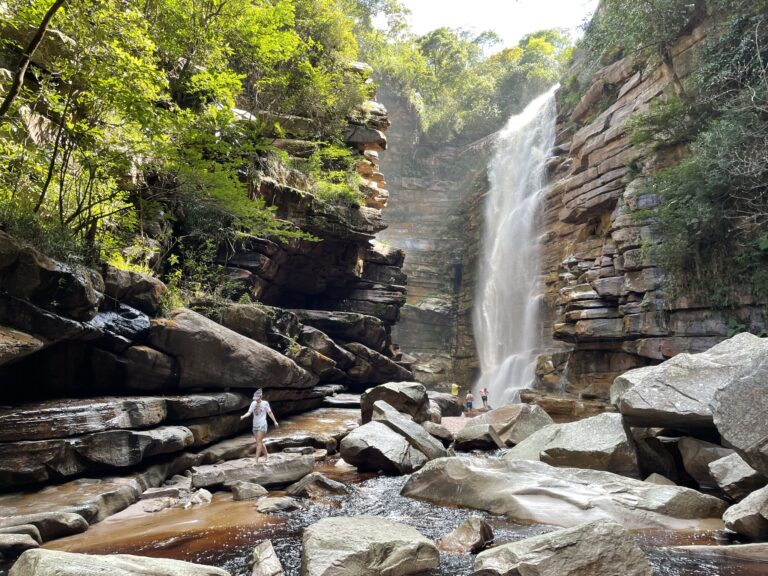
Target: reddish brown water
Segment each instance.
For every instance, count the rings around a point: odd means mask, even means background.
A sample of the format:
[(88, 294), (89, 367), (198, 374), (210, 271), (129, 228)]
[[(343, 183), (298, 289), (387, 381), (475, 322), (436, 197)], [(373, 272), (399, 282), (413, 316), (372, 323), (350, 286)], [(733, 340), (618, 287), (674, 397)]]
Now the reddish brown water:
[[(454, 529), (462, 521), (473, 514), (486, 518), (492, 526), (498, 543), (514, 541), (550, 531), (554, 527), (522, 525), (477, 511), (436, 506), (400, 496), (400, 490), (406, 479), (360, 474), (350, 467), (339, 467), (330, 462), (317, 467), (324, 474), (349, 484), (353, 491), (347, 496), (325, 498), (295, 512), (275, 515), (262, 515), (254, 511), (252, 502), (234, 502), (229, 494), (218, 493), (210, 505), (188, 510), (167, 510), (152, 514), (141, 513), (137, 505), (94, 526), (86, 533), (50, 543), (46, 547), (62, 550), (95, 553), (124, 553), (173, 558), (223, 567), (236, 576), (247, 576), (247, 557), (255, 545), (262, 540), (271, 538), (288, 576), (299, 576), (301, 535), (305, 527), (327, 516), (375, 515), (412, 525), (430, 538), (437, 539)], [(683, 532), (645, 531), (636, 534), (637, 540), (646, 551), (658, 576), (755, 576), (768, 574), (768, 563), (750, 563), (732, 559), (698, 556), (685, 552), (667, 550), (668, 546), (717, 544), (716, 532)], [(432, 576), (458, 576), (471, 574), (474, 558), (470, 555), (443, 555), (440, 568), (432, 572)]]
[[(430, 538), (437, 539), (451, 531), (463, 520), (473, 515), (484, 517), (492, 525), (497, 543), (514, 541), (550, 531), (553, 527), (537, 525), (523, 525), (476, 511), (438, 506), (400, 496), (400, 490), (407, 478), (393, 478), (358, 473), (352, 466), (337, 466), (337, 459), (317, 465), (318, 472), (349, 485), (351, 494), (316, 501), (297, 511), (285, 514), (266, 515), (255, 512), (253, 502), (235, 502), (229, 493), (218, 493), (211, 504), (186, 510), (172, 509), (154, 513), (145, 513), (141, 502), (91, 527), (86, 533), (49, 543), (46, 548), (99, 554), (124, 553), (173, 558), (222, 567), (230, 571), (233, 576), (248, 576), (247, 558), (255, 545), (265, 539), (271, 539), (288, 576), (298, 576), (300, 568), (301, 535), (305, 527), (325, 517), (334, 516), (375, 515), (412, 525)], [(768, 576), (768, 563), (754, 563), (667, 549), (671, 546), (717, 544), (715, 531), (673, 532), (637, 532), (636, 537), (654, 565), (656, 576)], [(358, 411), (329, 409), (282, 421), (279, 433), (333, 433), (354, 423)], [(443, 555), (440, 568), (432, 572), (432, 576), (459, 576), (471, 574), (474, 558), (470, 555)], [(28, 512), (40, 507), (48, 497), (56, 501), (74, 497), (78, 487), (72, 483), (72, 490), (52, 491), (45, 499), (28, 495), (13, 501), (13, 506)], [(83, 485), (78, 489), (87, 491), (90, 487)], [(457, 426), (467, 419), (456, 419)]]

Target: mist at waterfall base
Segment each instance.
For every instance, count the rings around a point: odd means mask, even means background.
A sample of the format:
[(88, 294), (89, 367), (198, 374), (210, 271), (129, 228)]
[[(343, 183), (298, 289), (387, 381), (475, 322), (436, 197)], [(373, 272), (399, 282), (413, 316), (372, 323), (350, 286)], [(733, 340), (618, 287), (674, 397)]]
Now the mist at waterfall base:
[(484, 202), (484, 225), (477, 296), (474, 307), (474, 330), (482, 374), (475, 388), (489, 388), (489, 404), (496, 406), (519, 401), (519, 392), (533, 383), (536, 357), (542, 346), (540, 314), (539, 249), (536, 233), (541, 201), (546, 191), (547, 181), (546, 163), (554, 144), (556, 114), (555, 87), (531, 102), (521, 114), (512, 117), (498, 135), (493, 156), (489, 164), (489, 191)]

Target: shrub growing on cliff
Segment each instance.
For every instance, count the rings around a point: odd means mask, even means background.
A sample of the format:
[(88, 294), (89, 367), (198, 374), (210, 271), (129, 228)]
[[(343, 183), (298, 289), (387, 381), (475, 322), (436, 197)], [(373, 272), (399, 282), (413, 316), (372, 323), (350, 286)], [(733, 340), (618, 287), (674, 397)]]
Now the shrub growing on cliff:
[(721, 305), (735, 304), (739, 293), (750, 287), (762, 298), (768, 297), (768, 81), (768, 15), (766, 2), (749, 3), (721, 0), (715, 7), (728, 10), (716, 13), (716, 26), (702, 51), (699, 69), (688, 82), (686, 100), (673, 99), (635, 121), (635, 136), (660, 148), (683, 144), (689, 147), (689, 154), (680, 164), (654, 175), (649, 185), (663, 200), (659, 213), (664, 242), (656, 251), (670, 274), (671, 288), (678, 293), (707, 295)]

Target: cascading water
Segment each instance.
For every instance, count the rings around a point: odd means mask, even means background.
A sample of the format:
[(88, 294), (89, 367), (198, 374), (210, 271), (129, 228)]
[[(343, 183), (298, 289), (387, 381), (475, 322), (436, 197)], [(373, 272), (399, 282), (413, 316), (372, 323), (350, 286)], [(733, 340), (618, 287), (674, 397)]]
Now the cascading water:
[(481, 366), (481, 375), (477, 388), (488, 387), (490, 405), (501, 405), (519, 400), (519, 391), (533, 382), (537, 351), (542, 347), (539, 317), (539, 260), (536, 228), (540, 204), (547, 186), (546, 162), (555, 140), (555, 87), (531, 102), (522, 113), (511, 118), (498, 136), (493, 157), (489, 165), (490, 190), (485, 200), (483, 240), (479, 273), (479, 284), (474, 311), (474, 330)]

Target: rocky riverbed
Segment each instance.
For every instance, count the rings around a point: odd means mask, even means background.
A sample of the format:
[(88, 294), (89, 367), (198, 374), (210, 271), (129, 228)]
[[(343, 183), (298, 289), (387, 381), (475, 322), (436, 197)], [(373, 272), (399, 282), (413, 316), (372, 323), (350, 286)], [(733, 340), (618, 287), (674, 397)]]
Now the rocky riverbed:
[[(768, 569), (766, 497), (763, 443), (765, 428), (758, 415), (765, 412), (759, 392), (765, 369), (765, 340), (743, 334), (702, 354), (625, 374), (614, 387), (617, 411), (556, 423), (539, 404), (512, 404), (469, 417), (459, 416), (450, 395), (429, 392), (418, 382), (391, 382), (369, 389), (359, 397), (359, 408), (328, 407), (282, 421), (282, 428), (269, 432), (270, 461), (255, 462), (249, 435), (227, 439), (123, 477), (80, 479), (34, 491), (0, 496), (0, 540), (9, 559), (28, 547), (8, 576), (48, 575), (44, 565), (143, 564), (154, 558), (193, 563), (204, 568), (155, 565), (142, 572), (159, 576), (193, 573), (212, 575), (375, 576), (412, 574), (494, 576), (517, 573), (518, 567), (535, 566), (541, 576), (584, 574), (592, 576), (752, 576)], [(650, 415), (632, 425), (640, 401), (652, 406), (668, 428), (650, 428)], [(693, 407), (674, 399), (675, 395), (697, 400)], [(356, 397), (345, 395), (340, 404), (356, 405)], [(740, 402), (740, 421), (730, 408)], [(738, 353), (739, 363), (724, 360)]]

